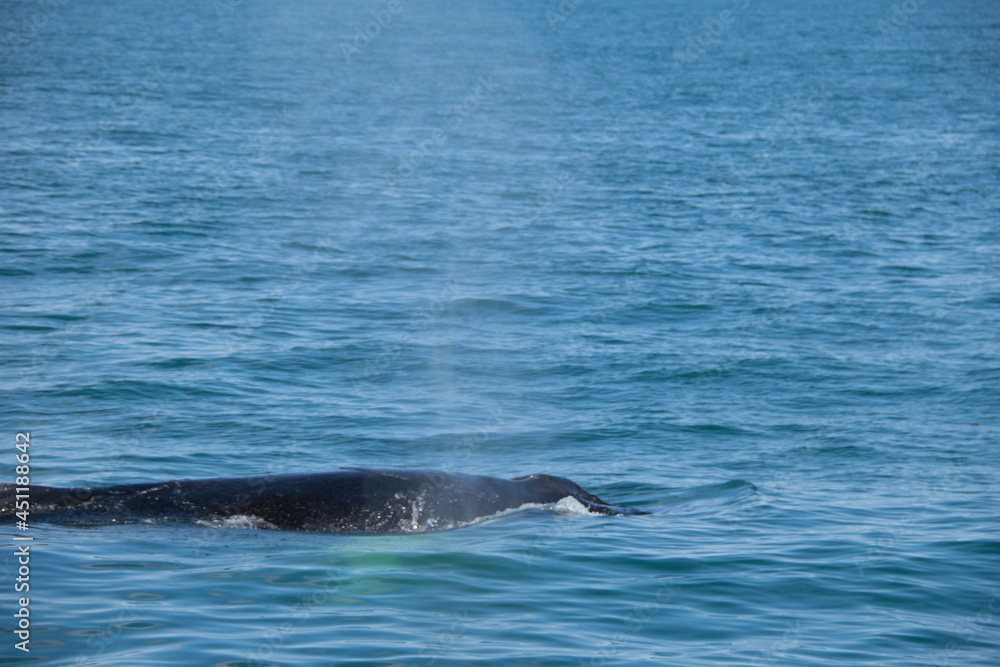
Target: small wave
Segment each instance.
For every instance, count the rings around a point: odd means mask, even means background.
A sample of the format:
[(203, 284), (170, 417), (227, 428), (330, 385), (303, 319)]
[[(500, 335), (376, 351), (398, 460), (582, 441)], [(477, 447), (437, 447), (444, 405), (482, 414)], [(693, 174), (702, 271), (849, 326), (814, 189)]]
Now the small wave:
[(471, 314), (480, 314), (491, 311), (502, 312), (516, 312), (523, 308), (513, 301), (506, 299), (502, 299), (479, 297), (481, 298), (461, 298), (453, 300), (449, 305), (450, 309), (456, 313)]
[(671, 505), (671, 512), (675, 513), (679, 512), (690, 513), (705, 511), (716, 511), (726, 506), (742, 502), (759, 493), (756, 486), (750, 482), (743, 480), (733, 480), (723, 483), (698, 486), (672, 494), (662, 499), (658, 504)]

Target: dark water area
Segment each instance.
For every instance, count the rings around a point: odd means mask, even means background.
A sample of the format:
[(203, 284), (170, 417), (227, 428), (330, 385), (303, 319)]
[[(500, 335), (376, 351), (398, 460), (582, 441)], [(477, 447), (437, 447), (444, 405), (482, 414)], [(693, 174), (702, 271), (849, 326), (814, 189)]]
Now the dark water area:
[[(15, 480), (15, 434), (29, 431), (32, 484), (79, 486), (329, 470), (344, 466), (427, 468), (511, 478), (539, 472), (567, 477), (611, 503), (642, 507), (649, 516), (596, 516), (564, 506), (530, 509), (452, 530), (384, 536), (254, 529), (247, 523), (0, 526), (0, 663), (71, 665), (748, 665), (994, 665), (1000, 663), (1000, 450), (997, 446), (1000, 294), (1000, 7), (992, 1), (754, 2), (305, 1), (17, 2), (0, 4), (0, 383), (4, 484)], [(30, 654), (15, 648), (17, 537), (31, 536)]]

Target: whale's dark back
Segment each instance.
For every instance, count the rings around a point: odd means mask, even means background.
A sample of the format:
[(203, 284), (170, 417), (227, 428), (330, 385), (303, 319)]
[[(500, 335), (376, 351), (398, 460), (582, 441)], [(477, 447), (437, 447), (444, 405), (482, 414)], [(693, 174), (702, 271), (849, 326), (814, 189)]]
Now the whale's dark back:
[[(264, 522), (266, 526), (283, 529), (339, 531), (400, 532), (448, 528), (529, 504), (548, 504), (572, 496), (593, 512), (608, 514), (645, 513), (634, 508), (611, 506), (567, 479), (546, 475), (535, 475), (509, 480), (483, 476), (418, 470), (345, 469), (323, 473), (273, 475), (253, 477), (186, 480), (81, 488), (29, 487), (32, 520), (92, 522), (142, 520), (197, 520), (248, 516)], [(15, 508), (15, 487), (0, 483), (0, 521), (13, 519)]]

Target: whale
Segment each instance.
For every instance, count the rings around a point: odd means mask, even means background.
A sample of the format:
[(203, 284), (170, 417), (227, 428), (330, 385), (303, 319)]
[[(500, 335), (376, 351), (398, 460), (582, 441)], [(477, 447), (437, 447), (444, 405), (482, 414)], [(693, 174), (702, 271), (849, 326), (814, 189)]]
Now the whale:
[(0, 523), (14, 522), (27, 503), (30, 522), (102, 524), (128, 522), (213, 522), (221, 520), (250, 520), (252, 527), (286, 530), (384, 533), (417, 532), (450, 529), (519, 508), (550, 505), (572, 497), (589, 513), (608, 515), (637, 515), (649, 513), (636, 507), (611, 505), (568, 479), (541, 473), (509, 479), (469, 474), (422, 470), (342, 468), (328, 472), (278, 474), (246, 477), (175, 480), (96, 487), (62, 487), (0, 485)]

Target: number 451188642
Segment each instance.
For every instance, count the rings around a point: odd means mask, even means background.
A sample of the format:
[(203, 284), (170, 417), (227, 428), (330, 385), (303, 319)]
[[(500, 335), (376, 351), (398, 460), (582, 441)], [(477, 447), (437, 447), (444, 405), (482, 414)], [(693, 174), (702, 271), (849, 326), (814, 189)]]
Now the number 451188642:
[[(27, 494), (28, 489), (19, 487), (27, 487), (30, 482), (30, 473), (28, 449), (30, 445), (30, 433), (18, 433), (16, 436), (16, 442), (15, 447), (20, 453), (15, 456), (19, 464), (16, 468), (17, 478), (16, 476), (17, 492), (17, 499), (21, 500), (21, 493)], [(17, 509), (21, 510), (23, 502), (23, 511), (16, 512), (15, 515), (23, 521), (27, 521), (27, 496), (23, 496), (24, 500), (21, 502), (17, 503)]]

